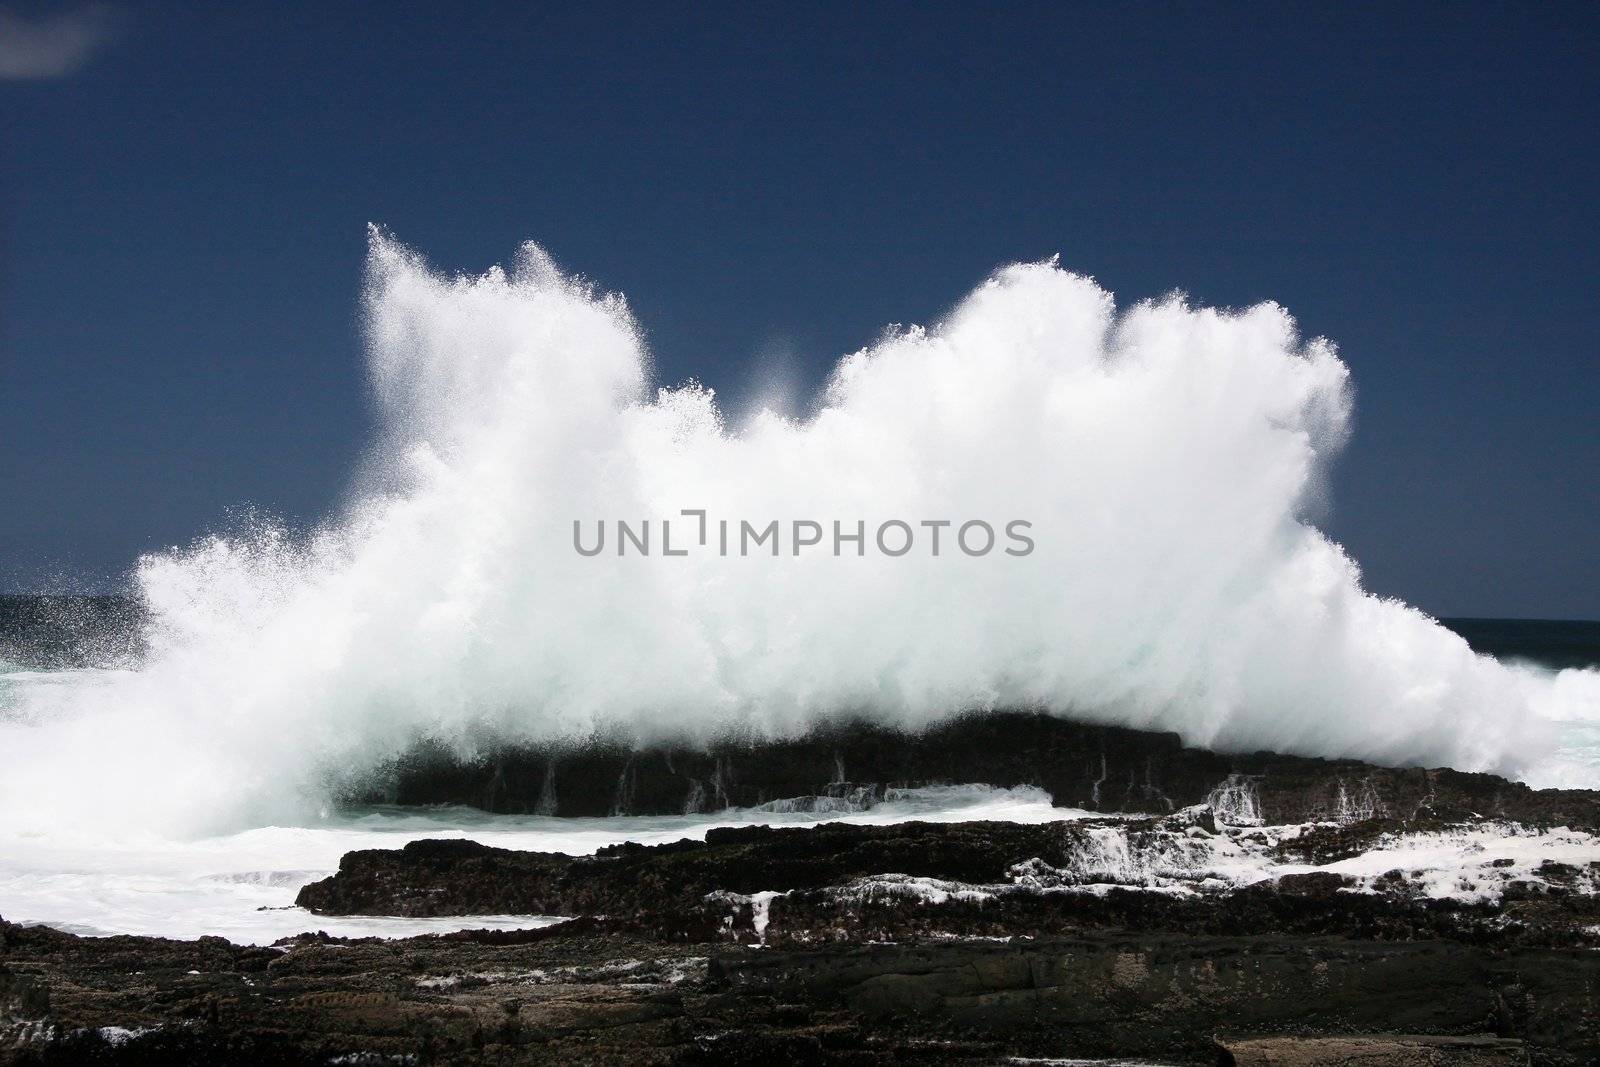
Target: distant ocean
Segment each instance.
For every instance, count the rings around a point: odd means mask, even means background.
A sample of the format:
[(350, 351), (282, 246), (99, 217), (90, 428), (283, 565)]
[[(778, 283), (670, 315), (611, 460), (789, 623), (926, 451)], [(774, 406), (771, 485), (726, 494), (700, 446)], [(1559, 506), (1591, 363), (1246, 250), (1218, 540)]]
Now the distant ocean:
[(59, 670), (133, 665), (140, 655), (140, 631), (144, 616), (140, 602), (132, 598), (113, 596), (72, 596), (0, 595), (0, 669)]
[(1600, 621), (1475, 618), (1444, 618), (1441, 623), (1466, 639), (1475, 651), (1503, 660), (1520, 660), (1556, 669), (1600, 666)]

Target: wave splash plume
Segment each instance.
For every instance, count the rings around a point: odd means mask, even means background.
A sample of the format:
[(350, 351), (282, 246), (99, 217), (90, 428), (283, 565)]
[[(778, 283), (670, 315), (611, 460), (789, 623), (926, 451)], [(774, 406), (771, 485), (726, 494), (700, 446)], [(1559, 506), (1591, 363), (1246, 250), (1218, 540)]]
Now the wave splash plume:
[[(1288, 312), (1270, 303), (1237, 312), (1193, 307), (1177, 296), (1121, 310), (1095, 282), (1047, 262), (1004, 267), (933, 327), (898, 329), (839, 363), (814, 415), (797, 421), (767, 411), (731, 430), (704, 386), (653, 390), (646, 347), (624, 301), (560, 271), (538, 247), (526, 245), (512, 269), (449, 277), (374, 229), (364, 310), (381, 431), (343, 514), (304, 537), (267, 524), (140, 560), (135, 580), (150, 616), (145, 663), (90, 685), (28, 689), (2, 716), (0, 810), (7, 820), (58, 822), (74, 813), (175, 829), (205, 829), (303, 817), (348, 782), (428, 737), (468, 753), (507, 739), (545, 741), (605, 734), (641, 740), (793, 733), (822, 718), (863, 714), (912, 727), (963, 709), (1029, 706), (1083, 719), (1179, 731), (1189, 744), (1456, 766), (1540, 777), (1554, 719), (1600, 718), (1600, 673), (1540, 671), (1492, 661), (1415, 609), (1364, 593), (1356, 565), (1315, 527), (1326, 467), (1348, 432), (1349, 373), (1326, 340), (1302, 341)], [(573, 524), (677, 516), (683, 508), (750, 522), (859, 520), (1031, 522), (1031, 555), (761, 553), (583, 557), (573, 549)]]

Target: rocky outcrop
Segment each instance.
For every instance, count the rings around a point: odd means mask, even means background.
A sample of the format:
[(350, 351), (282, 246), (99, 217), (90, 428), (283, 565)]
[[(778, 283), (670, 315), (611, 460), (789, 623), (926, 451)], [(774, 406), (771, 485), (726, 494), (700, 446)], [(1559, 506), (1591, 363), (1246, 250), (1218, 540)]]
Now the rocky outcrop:
[(1380, 1037), (1358, 1035), (1316, 1038), (1219, 1039), (1220, 1067), (1435, 1067), (1442, 1063), (1455, 1067), (1526, 1067), (1530, 1059), (1522, 1041), (1501, 1038), (1406, 1035)]
[(1600, 827), (1600, 797), (1588, 791), (1535, 790), (1493, 775), (1438, 769), (1378, 767), (1353, 760), (1330, 760), (1259, 753), (1224, 754), (1184, 747), (1176, 734), (1085, 724), (1033, 712), (1015, 711), (957, 717), (915, 734), (868, 723), (823, 726), (798, 739), (726, 740), (702, 749), (683, 747), (641, 748), (601, 741), (577, 747), (509, 747), (465, 761), (440, 746), (421, 746), (351, 795), (351, 800), (414, 804), (461, 803), (495, 812), (579, 816), (618, 814), (676, 814), (755, 806), (793, 798), (880, 795), (885, 789), (939, 782), (981, 782), (1000, 787), (1031, 785), (1047, 790), (1057, 805), (1096, 811), (1163, 815), (1204, 802), (1234, 820), (1281, 824), (1330, 819), (1499, 817), (1532, 824)]
[[(320, 911), (415, 915), (517, 911), (580, 915), (556, 926), (383, 941), (307, 934), (265, 948), (127, 937), (87, 938), (0, 923), (0, 1064), (493, 1063), (497, 1064), (1000, 1063), (1011, 1057), (1131, 1057), (1175, 1063), (1521, 1063), (1572, 1066), (1600, 1061), (1599, 848), (1581, 831), (1386, 819), (1296, 827), (1236, 825), (1203, 805), (1157, 819), (1083, 819), (1038, 825), (987, 822), (710, 830), (705, 841), (611, 848), (588, 857), (508, 851), (456, 840), (347, 854), (337, 875), (303, 888), (300, 903)], [(1448, 876), (1462, 898), (1438, 897), (1439, 871), (1415, 867), (1417, 856), (1454, 849), (1471, 862)], [(1307, 855), (1360, 853), (1363, 873), (1307, 863)], [(1388, 850), (1412, 860), (1402, 869), (1366, 862)]]
[(611, 934), (704, 957), (704, 1001), (737, 1014), (722, 1029), (702, 1034), (686, 986), (679, 1000), (693, 1044), (674, 1051), (691, 1062), (809, 1061), (995, 1063), (1006, 1057), (1130, 1056), (1185, 1063), (1404, 1064), (1580, 1064), (1600, 1056), (1600, 838), (1583, 830), (1485, 819), (1450, 805), (1502, 788), (1486, 776), (1434, 775), (1433, 800), (1396, 813), (1377, 806), (1335, 809), (1324, 822), (1284, 826), (1266, 821), (1272, 803), (1253, 781), (1225, 775), (1206, 793), (1211, 801), (1160, 817), (1078, 818), (1038, 825), (983, 822), (712, 829), (703, 841), (611, 848), (589, 857), (514, 852), (463, 842), (418, 842), (399, 850), (350, 853), (336, 875), (303, 888), (299, 904), (320, 912), (423, 915), (511, 911), (587, 915)]
[[(806, 829), (712, 828), (704, 839), (655, 846), (621, 845), (580, 857), (499, 849), (467, 841), (419, 841), (400, 849), (347, 853), (335, 875), (303, 887), (296, 903), (319, 913), (421, 916), (490, 914), (607, 915), (666, 940), (738, 940), (776, 945), (895, 940), (910, 937), (1039, 935), (1109, 928), (1228, 936), (1246, 934), (1335, 935), (1385, 941), (1441, 939), (1500, 946), (1600, 947), (1600, 838), (1560, 833), (1518, 839), (1534, 858), (1503, 865), (1491, 852), (1450, 871), (1393, 869), (1362, 877), (1304, 865), (1305, 834), (1223, 827), (1202, 807), (1162, 820), (1085, 820), (1034, 825), (988, 822), (870, 826), (827, 824)], [(1586, 858), (1583, 866), (1537, 857), (1540, 841)], [(1350, 827), (1347, 832), (1377, 850), (1385, 845), (1377, 829)], [(1442, 878), (1461, 892), (1439, 896), (1431, 888)], [(1452, 832), (1435, 827), (1423, 832), (1431, 842)]]
[(939, 944), (858, 946), (813, 952), (772, 952), (717, 956), (712, 963), (716, 979), (745, 996), (791, 1001), (809, 994), (862, 1020), (952, 1030), (986, 1039), (1005, 1034), (1017, 1049), (1066, 1049), (1074, 1056), (1174, 1057), (1189, 1062), (1213, 1062), (1211, 1035), (1222, 1029), (1297, 1037), (1367, 1032), (1373, 1046), (1376, 1033), (1494, 1034), (1527, 1043), (1543, 1062), (1587, 1062), (1595, 1053), (1600, 1010), (1585, 986), (1600, 976), (1600, 959), (1592, 954), (1495, 954), (1473, 946), (1435, 943), (1378, 944), (1336, 939), (1283, 940), (1249, 937), (1106, 936), (961, 945), (955, 952)]
[[(1177, 1063), (1374, 1064), (1507, 1062), (1463, 1057), (1514, 1054), (1519, 1044), (1532, 1064), (1577, 1066), (1600, 1057), (1600, 953), (1491, 949), (1457, 942), (1366, 942), (1340, 938), (1222, 937), (1104, 931), (1001, 941), (939, 939), (891, 944), (756, 948), (725, 943), (669, 945), (592, 919), (534, 931), (475, 933), (385, 941), (303, 936), (266, 949), (142, 938), (92, 939), (0, 923), (0, 960), (51, 994), (30, 1019), (0, 1021), (0, 1064), (319, 1064), (346, 1063), (591, 1064), (999, 1064), (1011, 1057), (1131, 1057)], [(1422, 1048), (1445, 1054), (1435, 1059), (1402, 1059)]]
[(779, 829), (763, 826), (710, 829), (704, 841), (689, 840), (654, 846), (623, 844), (580, 857), (494, 848), (469, 841), (418, 841), (397, 850), (365, 850), (345, 854), (337, 874), (302, 888), (296, 903), (321, 913), (426, 916), (472, 914), (664, 914), (700, 905), (711, 892), (749, 894), (772, 889), (817, 889), (888, 871), (977, 883), (1003, 881), (1011, 864), (1034, 855), (1067, 862), (1059, 826), (984, 822), (941, 825), (910, 823), (872, 827), (830, 823), (808, 829)]
[(0, 923), (0, 1064), (431, 1064), (999, 1064), (1012, 1058), (1127, 1057), (1181, 1064), (1431, 1064), (1575, 1066), (1600, 1059), (1600, 849), (1594, 793), (1533, 791), (1492, 776), (1184, 749), (1173, 737), (1018, 716), (958, 721), (919, 737), (860, 727), (797, 741), (701, 753), (528, 753), (519, 796), (546, 813), (600, 802), (641, 810), (689, 798), (822, 814), (888, 802), (895, 787), (935, 780), (1042, 786), (1061, 803), (1133, 815), (1071, 814), (1051, 823), (971, 822), (711, 828), (702, 840), (608, 847), (590, 856), (510, 851), (462, 840), (347, 853), (335, 875), (303, 887), (297, 903), (315, 913), (413, 916), (527, 914), (572, 916), (556, 926), (383, 941), (308, 934), (266, 948), (128, 937), (90, 938)]

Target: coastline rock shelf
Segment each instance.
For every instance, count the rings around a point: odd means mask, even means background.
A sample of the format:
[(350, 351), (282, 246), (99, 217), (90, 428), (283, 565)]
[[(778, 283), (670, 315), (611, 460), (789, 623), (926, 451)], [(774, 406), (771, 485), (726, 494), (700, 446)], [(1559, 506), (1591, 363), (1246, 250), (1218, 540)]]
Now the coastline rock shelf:
[(992, 822), (874, 826), (826, 824), (806, 829), (712, 828), (705, 839), (654, 846), (619, 845), (580, 857), (499, 849), (461, 840), (416, 841), (400, 849), (349, 852), (335, 875), (303, 887), (296, 903), (319, 914), (422, 916), (505, 914), (592, 916), (669, 941), (796, 947), (926, 937), (989, 937), (1109, 929), (1218, 934), (1348, 935), (1382, 941), (1449, 939), (1486, 947), (1600, 948), (1600, 838), (1587, 832), (1478, 822), (1409, 829), (1385, 819), (1345, 826), (1223, 828), (1203, 807), (1161, 820), (1092, 820), (1032, 825)]
[(1380, 814), (1410, 815), (1419, 809), (1594, 824), (1600, 817), (1600, 795), (1584, 790), (1535, 790), (1496, 776), (1440, 770), (1382, 768), (1357, 761), (1284, 756), (1268, 752), (1232, 755), (1185, 747), (1177, 734), (1071, 722), (1040, 713), (1014, 711), (957, 717), (916, 734), (860, 722), (824, 728), (793, 740), (721, 741), (704, 750), (667, 747), (639, 750), (620, 743), (544, 747), (509, 747), (481, 758), (463, 759), (440, 747), (419, 746), (348, 800), (409, 805), (463, 804), (498, 813), (579, 816), (693, 814), (809, 796), (842, 796), (857, 785), (879, 789), (937, 782), (1040, 787), (1060, 806), (1103, 812), (1165, 814), (1196, 804), (1256, 806), (1234, 814), (1282, 824)]
[(302, 935), (266, 948), (128, 937), (94, 938), (0, 923), (0, 1063), (711, 1063), (1000, 1064), (1019, 1058), (1128, 1058), (1166, 1064), (1569, 1065), (1600, 1063), (1600, 794), (1534, 790), (1488, 775), (1185, 749), (1173, 737), (1020, 716), (961, 719), (918, 739), (860, 726), (774, 746), (727, 746), (709, 753), (518, 752), (481, 764), (411, 761), (394, 793), (460, 801), (479, 788), (501, 809), (682, 811), (690, 800), (820, 814), (871, 809), (901, 790), (941, 782), (1046, 788), (1061, 808), (1059, 821), (846, 823), (710, 828), (703, 840), (615, 845), (581, 857), (434, 840), (345, 854), (337, 873), (301, 888), (298, 905), (321, 915), (465, 916), (518, 914), (570, 916), (554, 926), (389, 940)]

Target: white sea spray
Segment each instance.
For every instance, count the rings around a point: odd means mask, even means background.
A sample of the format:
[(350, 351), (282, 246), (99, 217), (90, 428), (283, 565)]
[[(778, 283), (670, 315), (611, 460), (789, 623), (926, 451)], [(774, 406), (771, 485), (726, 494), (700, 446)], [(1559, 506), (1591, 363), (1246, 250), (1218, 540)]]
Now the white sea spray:
[[(1530, 774), (1551, 749), (1550, 721), (1600, 720), (1600, 673), (1540, 671), (1483, 658), (1418, 610), (1364, 593), (1356, 565), (1316, 527), (1327, 467), (1350, 429), (1349, 373), (1326, 340), (1301, 340), (1288, 313), (1272, 303), (1233, 312), (1192, 306), (1179, 295), (1121, 310), (1095, 281), (1046, 262), (1004, 267), (932, 327), (897, 328), (840, 362), (814, 415), (798, 420), (766, 412), (731, 428), (701, 384), (655, 390), (642, 333), (623, 300), (564, 273), (531, 244), (511, 269), (448, 277), (375, 230), (364, 311), (380, 432), (344, 511), (304, 536), (266, 523), (141, 560), (137, 584), (151, 618), (145, 664), (80, 685), (21, 686), (0, 722), (0, 824), (46, 829), (91, 819), (184, 832), (312, 818), (333, 791), (427, 736), (468, 753), (497, 742), (611, 735), (633, 740), (793, 733), (828, 717), (865, 714), (913, 727), (965, 709), (1021, 705), (1101, 722), (1179, 731), (1188, 743)], [(688, 508), (739, 521), (1029, 520), (1035, 549), (1027, 555), (832, 553), (583, 557), (572, 549), (573, 522), (676, 516)]]

